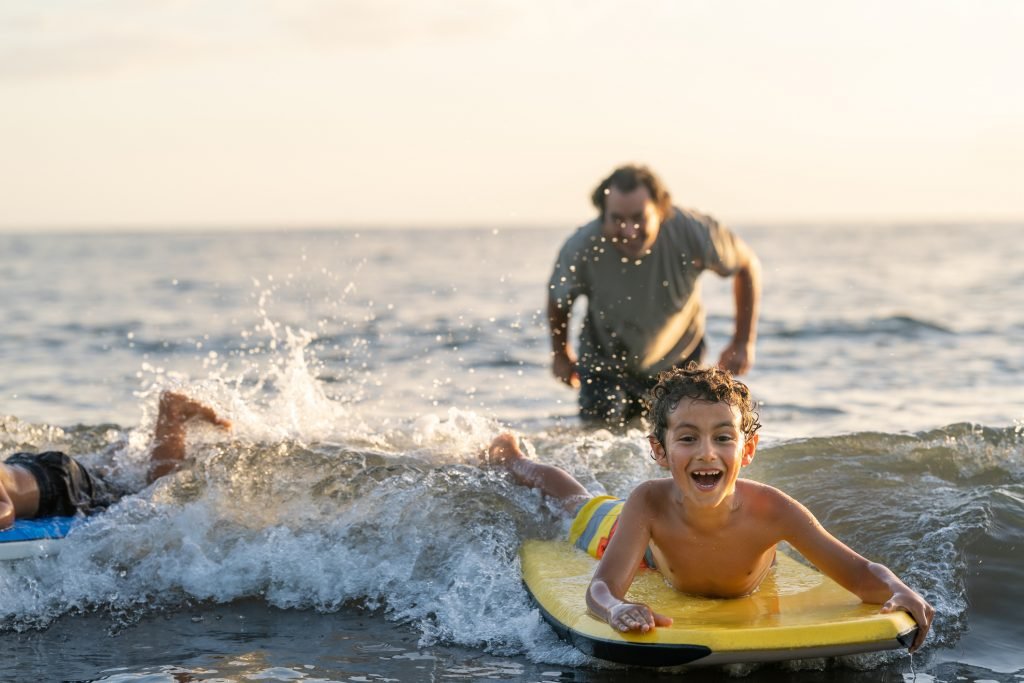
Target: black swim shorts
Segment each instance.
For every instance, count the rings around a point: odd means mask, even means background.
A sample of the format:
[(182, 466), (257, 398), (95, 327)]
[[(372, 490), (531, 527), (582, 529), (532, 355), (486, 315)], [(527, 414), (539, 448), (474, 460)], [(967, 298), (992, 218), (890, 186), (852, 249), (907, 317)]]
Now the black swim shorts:
[(110, 506), (123, 496), (124, 492), (109, 484), (97, 475), (91, 473), (72, 458), (61, 452), (51, 451), (37, 454), (27, 453), (15, 453), (5, 460), (6, 464), (19, 466), (29, 471), (36, 478), (41, 498), (36, 517), (61, 516), (70, 516), (79, 511), (87, 514)]
[[(640, 375), (631, 373), (615, 366), (614, 362), (605, 360), (577, 363), (581, 384), (578, 397), (580, 418), (589, 422), (602, 422), (612, 425), (624, 425), (637, 417), (646, 416), (648, 409), (647, 400), (649, 392), (657, 383), (657, 375)], [(675, 366), (684, 368), (692, 361), (702, 363), (706, 343), (703, 338), (690, 356)]]

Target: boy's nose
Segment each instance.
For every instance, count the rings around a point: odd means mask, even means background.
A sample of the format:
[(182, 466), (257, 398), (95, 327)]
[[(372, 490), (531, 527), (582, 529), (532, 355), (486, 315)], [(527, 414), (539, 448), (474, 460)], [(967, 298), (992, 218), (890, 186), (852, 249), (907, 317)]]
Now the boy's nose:
[(711, 440), (709, 439), (701, 439), (699, 442), (699, 447), (697, 451), (697, 458), (704, 460), (710, 460), (716, 458)]

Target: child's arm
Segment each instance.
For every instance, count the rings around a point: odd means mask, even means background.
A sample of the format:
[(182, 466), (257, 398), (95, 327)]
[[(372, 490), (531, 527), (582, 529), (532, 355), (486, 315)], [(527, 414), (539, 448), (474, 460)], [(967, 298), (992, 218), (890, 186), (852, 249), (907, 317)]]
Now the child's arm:
[(641, 485), (629, 497), (618, 519), (614, 533), (587, 589), (586, 600), (589, 611), (598, 618), (608, 623), (613, 629), (623, 632), (634, 631), (647, 632), (658, 626), (671, 626), (672, 619), (656, 613), (644, 604), (625, 602), (625, 596), (643, 557), (650, 539), (650, 533), (647, 523), (646, 485)]
[(3, 484), (2, 478), (0, 481), (0, 530), (6, 529), (12, 526), (15, 520), (15, 509), (10, 497)]
[(868, 560), (854, 551), (830, 534), (803, 505), (780, 492), (780, 517), (784, 525), (784, 539), (824, 573), (865, 602), (882, 604), (881, 612), (886, 613), (899, 609), (908, 612), (918, 624), (918, 632), (909, 652), (915, 652), (923, 643), (931, 624), (934, 613), (933, 607), (885, 566)]

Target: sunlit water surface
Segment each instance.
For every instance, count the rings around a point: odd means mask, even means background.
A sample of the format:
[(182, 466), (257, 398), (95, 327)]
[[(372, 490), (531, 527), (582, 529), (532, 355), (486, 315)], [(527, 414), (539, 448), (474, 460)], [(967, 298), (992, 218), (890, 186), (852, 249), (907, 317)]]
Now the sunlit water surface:
[[(515, 552), (521, 537), (558, 537), (566, 525), (539, 496), (478, 465), (477, 453), (498, 429), (511, 427), (529, 436), (538, 458), (569, 469), (592, 490), (621, 494), (658, 473), (647, 457), (643, 430), (586, 430), (574, 419), (574, 397), (549, 376), (543, 308), (546, 276), (564, 232), (479, 230), (240, 234), (204, 236), (0, 236), (0, 272), (7, 295), (0, 307), (0, 450), (62, 448), (140, 490), (158, 391), (173, 386), (210, 402), (236, 422), (230, 437), (211, 428), (194, 429), (190, 441), (191, 467), (136, 494), (74, 532), (58, 556), (0, 566), (0, 680), (458, 680), (615, 681), (641, 674), (584, 657), (555, 637), (530, 604), (520, 583)], [(686, 678), (827, 681), (1024, 679), (1024, 628), (1017, 614), (1024, 601), (1024, 455), (1024, 323), (1018, 309), (1024, 290), (1024, 255), (1019, 226), (756, 226), (740, 230), (764, 261), (765, 293), (757, 365), (747, 379), (760, 403), (764, 444), (746, 476), (777, 485), (808, 505), (832, 532), (867, 556), (887, 563), (939, 610), (928, 645), (914, 660), (900, 653), (688, 672)], [(707, 276), (711, 357), (731, 334), (729, 283)]]

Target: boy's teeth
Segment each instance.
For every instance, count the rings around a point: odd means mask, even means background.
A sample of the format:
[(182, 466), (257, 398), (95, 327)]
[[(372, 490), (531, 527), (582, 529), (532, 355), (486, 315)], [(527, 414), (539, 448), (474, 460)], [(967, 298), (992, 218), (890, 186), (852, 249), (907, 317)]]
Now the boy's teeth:
[(697, 485), (703, 488), (710, 488), (714, 487), (722, 474), (722, 470), (698, 470), (692, 472), (692, 477)]

